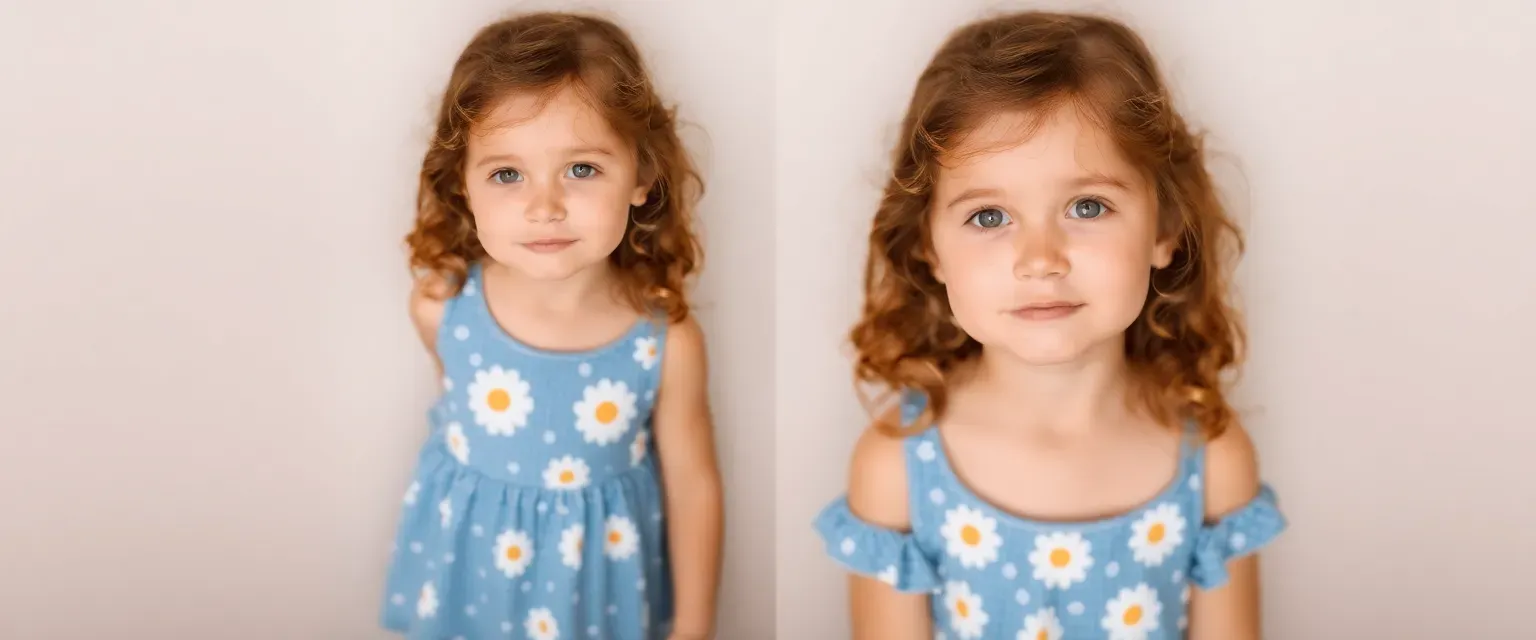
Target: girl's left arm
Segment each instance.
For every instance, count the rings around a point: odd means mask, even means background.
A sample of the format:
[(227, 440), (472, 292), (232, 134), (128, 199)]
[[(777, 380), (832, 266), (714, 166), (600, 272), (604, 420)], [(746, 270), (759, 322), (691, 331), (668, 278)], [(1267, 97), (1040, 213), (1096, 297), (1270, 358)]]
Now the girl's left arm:
[[(1192, 587), (1189, 616), (1189, 640), (1257, 640), (1261, 637), (1260, 608), (1259, 563), (1257, 553), (1228, 560), (1227, 564), (1228, 580), (1222, 586), (1209, 590)], [(1205, 509), (1209, 524), (1243, 507), (1258, 495), (1260, 486), (1256, 451), (1251, 440), (1241, 425), (1235, 425), (1206, 445)]]
[(675, 600), (674, 640), (702, 640), (713, 637), (723, 531), (723, 500), (708, 399), (706, 350), (702, 330), (692, 318), (671, 326), (663, 355), (660, 388), (655, 409), (655, 440), (665, 495)]

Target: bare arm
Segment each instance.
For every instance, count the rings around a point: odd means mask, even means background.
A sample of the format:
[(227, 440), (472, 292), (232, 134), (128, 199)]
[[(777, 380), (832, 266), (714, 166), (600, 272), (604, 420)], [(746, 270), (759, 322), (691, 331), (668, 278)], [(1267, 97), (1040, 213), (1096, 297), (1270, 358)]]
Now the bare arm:
[(697, 323), (690, 319), (672, 326), (662, 362), (662, 379), (655, 412), (655, 439), (668, 509), (669, 547), (672, 555), (676, 611), (673, 638), (694, 640), (713, 636), (723, 531), (722, 491), (707, 395), (707, 364), (703, 334)]
[[(848, 495), (849, 509), (860, 519), (874, 525), (905, 532), (911, 529), (904, 453), (901, 439), (883, 434), (872, 424), (861, 437), (855, 448), (851, 465)], [(928, 595), (904, 593), (874, 578), (853, 574), (850, 579), (850, 595), (854, 640), (929, 640), (934, 637)], [(881, 420), (898, 420), (895, 411)]]
[(438, 375), (442, 377), (443, 367), (436, 354), (435, 343), (445, 310), (447, 299), (452, 293), (446, 281), (433, 272), (420, 277), (414, 282), (410, 295), (409, 311), (411, 319), (421, 341), (434, 362)]
[[(1229, 581), (1220, 587), (1207, 591), (1194, 587), (1191, 599), (1189, 640), (1256, 640), (1260, 638), (1260, 604), (1258, 555), (1252, 554), (1231, 560), (1228, 565)], [(1208, 444), (1206, 455), (1205, 507), (1208, 523), (1214, 522), (1244, 506), (1258, 494), (1259, 488), (1256, 454), (1251, 439), (1241, 426), (1235, 426)]]

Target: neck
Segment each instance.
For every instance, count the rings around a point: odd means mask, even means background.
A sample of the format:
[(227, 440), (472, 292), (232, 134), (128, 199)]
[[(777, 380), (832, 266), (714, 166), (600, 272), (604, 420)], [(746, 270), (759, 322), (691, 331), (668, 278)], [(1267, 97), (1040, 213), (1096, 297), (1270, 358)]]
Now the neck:
[(542, 279), (532, 278), (517, 270), (487, 259), (483, 263), (485, 276), (504, 282), (517, 292), (520, 306), (526, 310), (541, 314), (569, 314), (591, 309), (593, 305), (614, 298), (614, 281), (611, 265), (605, 260), (560, 279)]
[(1067, 433), (1085, 431), (1126, 420), (1129, 412), (1130, 377), (1121, 341), (1108, 340), (1071, 361), (1044, 365), (1028, 363), (998, 349), (984, 349), (975, 372), (974, 386), (998, 398), (1007, 398), (1009, 403), (1008, 422), (1011, 427)]

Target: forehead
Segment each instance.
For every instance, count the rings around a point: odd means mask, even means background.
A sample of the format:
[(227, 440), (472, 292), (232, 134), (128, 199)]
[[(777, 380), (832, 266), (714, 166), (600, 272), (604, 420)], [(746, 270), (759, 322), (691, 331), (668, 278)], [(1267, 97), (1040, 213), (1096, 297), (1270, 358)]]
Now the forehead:
[(469, 138), (470, 154), (474, 157), (477, 147), (490, 151), (505, 150), (509, 147), (519, 147), (516, 151), (523, 154), (535, 154), (541, 149), (555, 150), (578, 148), (605, 148), (616, 152), (629, 146), (609, 124), (606, 119), (572, 88), (563, 87), (553, 93), (518, 92), (501, 99), (473, 130)]
[(954, 150), (947, 154), (939, 173), (939, 189), (944, 189), (946, 184), (980, 182), (996, 183), (1000, 186), (1023, 183), (1042, 185), (1080, 180), (1085, 177), (1109, 177), (1131, 185), (1141, 184), (1140, 174), (1105, 132), (1069, 105), (1042, 112), (1003, 112), (990, 115), (965, 135)]

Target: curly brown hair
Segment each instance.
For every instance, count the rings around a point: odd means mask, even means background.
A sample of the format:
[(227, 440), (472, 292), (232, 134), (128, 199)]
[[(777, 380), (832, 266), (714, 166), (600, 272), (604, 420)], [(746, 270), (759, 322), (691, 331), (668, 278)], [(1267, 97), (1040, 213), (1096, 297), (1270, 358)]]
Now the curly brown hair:
[(471, 40), (456, 61), (436, 119), (436, 126), (420, 171), (415, 226), (406, 238), (412, 270), (433, 272), (459, 290), (470, 264), (488, 255), (479, 242), (466, 198), (464, 168), (467, 140), (474, 129), (508, 94), (526, 92), (547, 96), (570, 87), (604, 116), (606, 122), (637, 149), (641, 179), (652, 181), (645, 204), (632, 208), (623, 243), (609, 256), (630, 303), (643, 312), (658, 310), (677, 323), (690, 314), (685, 282), (702, 261), (702, 252), (691, 225), (694, 205), (703, 192), (703, 183), (677, 133), (675, 111), (658, 97), (634, 43), (620, 27), (604, 18), (570, 13), (540, 12), (509, 18), (483, 27)]
[[(1241, 360), (1245, 334), (1235, 310), (1228, 302), (1229, 277), (1221, 263), (1243, 253), (1243, 235), (1223, 208), (1206, 168), (1203, 142), (1172, 106), (1167, 89), (1144, 42), (1126, 25), (1102, 17), (1044, 12), (1022, 12), (983, 20), (954, 31), (920, 76), (902, 126), (893, 166), (870, 231), (862, 317), (851, 332), (858, 380), (894, 390), (911, 390), (927, 394), (926, 408), (907, 432), (930, 426), (946, 409), (945, 384), (957, 367), (980, 353), (981, 345), (951, 322), (945, 287), (934, 277), (929, 224), (931, 195), (940, 163), (983, 118), (1000, 111), (1044, 112), (1059, 106), (1071, 106), (1110, 135), (1124, 155), (1146, 175), (1157, 196), (1160, 238), (1178, 238), (1171, 264), (1153, 273), (1141, 313), (1125, 333), (1124, 349), (1136, 383), (1136, 397), (1159, 422), (1171, 425), (1184, 416), (1194, 418), (1208, 437), (1218, 436), (1236, 420), (1224, 394), (1222, 376)], [(900, 434), (902, 427), (882, 423), (882, 427)]]

